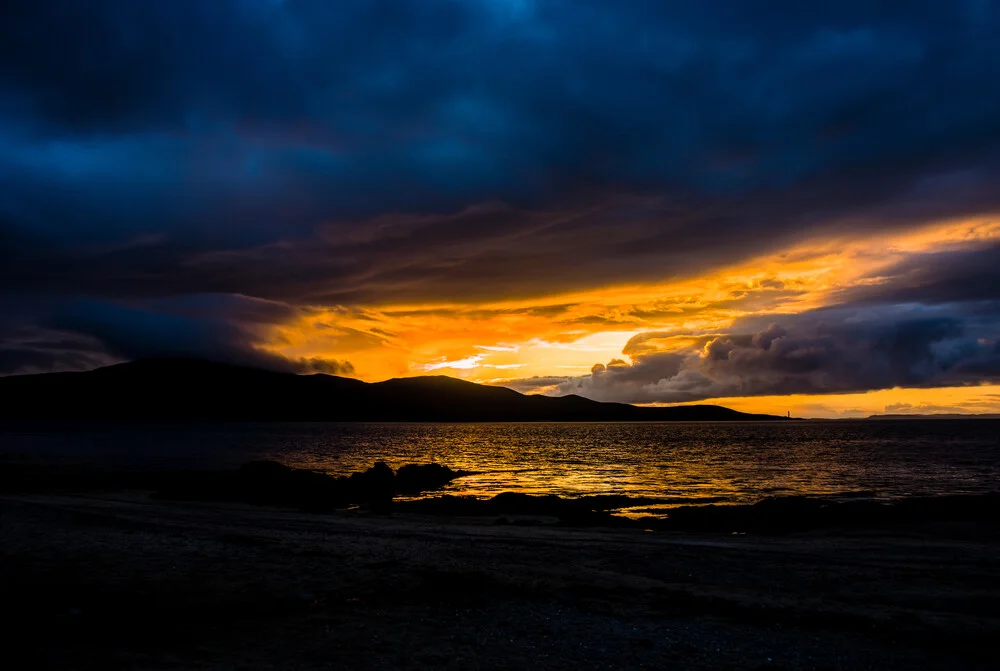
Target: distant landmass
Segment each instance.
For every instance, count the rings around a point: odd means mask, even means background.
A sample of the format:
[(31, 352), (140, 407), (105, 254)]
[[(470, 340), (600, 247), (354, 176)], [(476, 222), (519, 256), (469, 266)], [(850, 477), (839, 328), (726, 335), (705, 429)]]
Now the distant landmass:
[(878, 420), (919, 419), (1000, 419), (1000, 414), (992, 413), (977, 414), (955, 413), (930, 413), (928, 414), (881, 414), (871, 415), (868, 419)]
[(423, 421), (448, 422), (563, 421), (694, 421), (783, 420), (787, 418), (771, 415), (749, 414), (714, 405), (650, 407), (598, 402), (574, 395), (556, 397), (525, 395), (509, 389), (472, 383), (444, 376), (401, 378), (375, 383), (324, 374), (298, 375), (196, 360), (180, 359), (152, 359), (120, 364), (89, 371), (0, 377), (0, 420), (249, 421)]

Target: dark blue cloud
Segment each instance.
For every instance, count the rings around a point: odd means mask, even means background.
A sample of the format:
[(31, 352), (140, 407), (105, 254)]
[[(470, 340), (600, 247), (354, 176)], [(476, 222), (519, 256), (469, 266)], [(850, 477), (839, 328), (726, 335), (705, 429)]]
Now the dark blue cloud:
[(0, 323), (3, 340), (0, 350), (0, 374), (22, 373), (88, 369), (125, 360), (170, 357), (189, 357), (290, 372), (320, 372), (336, 374), (354, 374), (351, 362), (317, 358), (292, 360), (267, 351), (262, 347), (269, 339), (269, 327), (287, 322), (302, 312), (287, 305), (232, 295), (199, 295), (168, 298), (130, 304), (85, 298), (63, 299), (55, 298), (27, 299), (23, 296), (9, 296), (0, 303), (6, 309)]
[(894, 266), (879, 271), (877, 278), (873, 276), (868, 280), (878, 279), (878, 283), (874, 285), (869, 284), (845, 290), (843, 300), (861, 303), (866, 302), (921, 303), (931, 305), (985, 302), (1000, 300), (1000, 245), (993, 243), (962, 250), (951, 250), (914, 254)]
[[(992, 37), (1000, 17), (991, 2), (907, 3), (894, 10), (847, 2), (832, 10), (770, 2), (764, 9), (733, 1), (699, 8), (690, 3), (528, 2), (455, 0), (356, 3), (180, 0), (167, 3), (15, 2), (0, 27), (0, 99), (4, 113), (1, 166), (26, 194), (5, 208), (6, 219), (34, 226), (60, 226), (60, 235), (185, 227), (240, 242), (309, 231), (316, 223), (397, 211), (452, 211), (472, 203), (499, 199), (529, 206), (576, 199), (590, 189), (735, 196), (817, 179), (839, 184), (857, 171), (905, 173), (902, 184), (953, 168), (992, 170), (1000, 129), (1000, 99), (992, 84), (1000, 73), (1000, 48)], [(44, 195), (65, 195), (26, 223)]]

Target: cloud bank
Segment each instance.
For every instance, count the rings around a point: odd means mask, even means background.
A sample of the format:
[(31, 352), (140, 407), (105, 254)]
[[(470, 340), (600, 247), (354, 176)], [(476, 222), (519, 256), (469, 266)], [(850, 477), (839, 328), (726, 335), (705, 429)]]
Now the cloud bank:
[(670, 331), (640, 333), (629, 340), (622, 352), (627, 358), (596, 364), (586, 376), (514, 380), (504, 384), (518, 390), (565, 394), (574, 393), (600, 400), (636, 403), (675, 403), (727, 397), (845, 393), (899, 387), (965, 386), (1000, 382), (1000, 301), (995, 266), (989, 263), (996, 250), (990, 246), (970, 251), (916, 255), (887, 270), (881, 282), (847, 291), (854, 299), (831, 307), (784, 315), (763, 314), (739, 318), (724, 332)]

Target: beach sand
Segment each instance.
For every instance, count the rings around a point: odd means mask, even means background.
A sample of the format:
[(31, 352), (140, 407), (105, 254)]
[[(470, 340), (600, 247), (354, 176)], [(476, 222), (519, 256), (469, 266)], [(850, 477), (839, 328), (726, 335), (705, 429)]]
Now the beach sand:
[(315, 515), (249, 506), (158, 502), (141, 492), (80, 495), (9, 494), (0, 499), (0, 547), (5, 644), (15, 668), (620, 669), (829, 669), (996, 668), (995, 643), (1000, 632), (1000, 525), (990, 523), (901, 526), (885, 529), (827, 530), (773, 535), (686, 534), (624, 529), (582, 529), (492, 524), (494, 520), (357, 513)]

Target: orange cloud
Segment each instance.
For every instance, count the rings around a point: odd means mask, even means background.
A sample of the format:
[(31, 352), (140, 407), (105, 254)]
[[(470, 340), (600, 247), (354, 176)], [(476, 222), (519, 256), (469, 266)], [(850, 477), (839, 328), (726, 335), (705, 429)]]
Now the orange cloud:
[[(633, 340), (632, 355), (643, 345), (662, 351), (686, 348), (703, 336), (731, 326), (735, 320), (755, 315), (790, 315), (835, 304), (849, 291), (878, 286), (887, 281), (886, 271), (919, 253), (968, 249), (1000, 240), (1000, 220), (984, 219), (940, 222), (891, 236), (829, 238), (806, 241), (782, 251), (702, 275), (671, 282), (613, 286), (578, 292), (565, 292), (539, 298), (475, 304), (450, 303), (370, 305), (363, 308), (313, 309), (297, 321), (277, 327), (267, 348), (292, 359), (317, 357), (351, 361), (360, 378), (369, 380), (428, 373), (453, 375), (481, 382), (501, 383), (513, 373), (522, 378), (584, 375), (597, 363), (621, 357), (626, 344)], [(933, 404), (935, 395), (948, 397), (948, 404), (972, 408), (995, 406), (977, 405), (983, 390), (945, 391), (937, 390), (895, 391), (887, 397), (851, 394), (838, 397), (733, 398), (717, 399), (720, 403), (750, 410), (824, 407), (834, 414), (848, 411), (871, 414), (895, 403)], [(648, 340), (650, 332), (672, 332), (670, 338), (653, 343)], [(536, 390), (552, 391), (541, 384)]]

